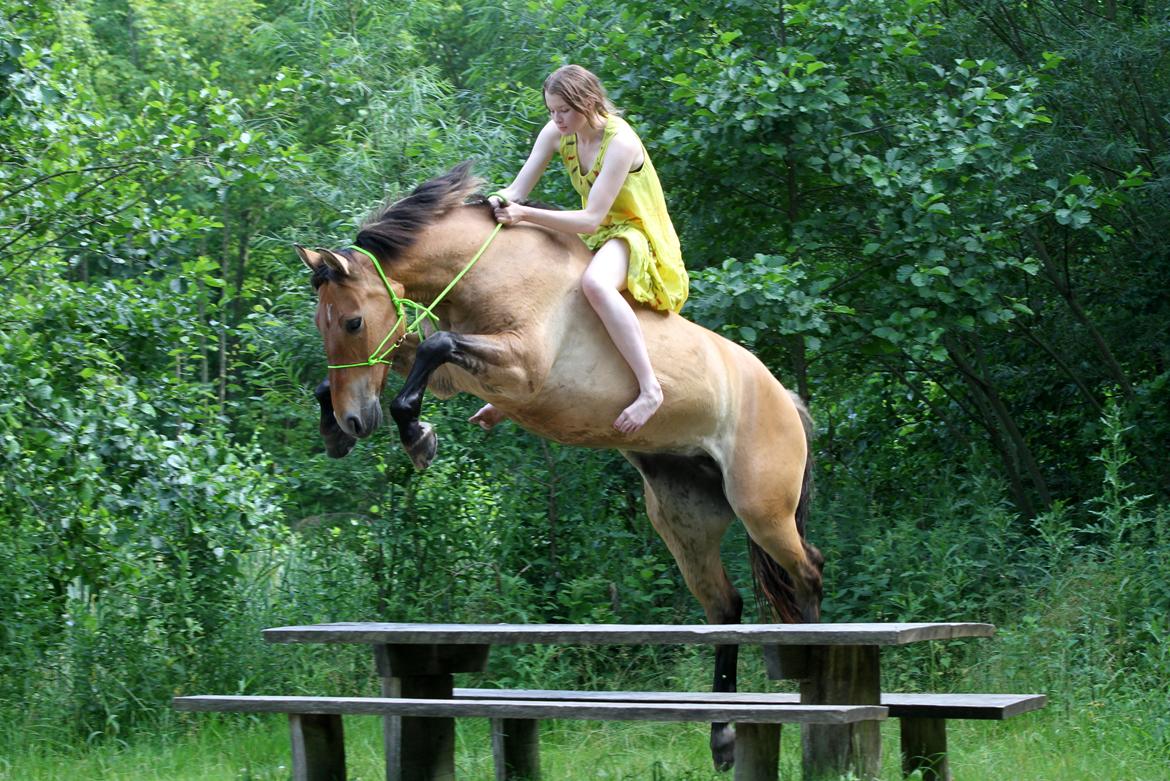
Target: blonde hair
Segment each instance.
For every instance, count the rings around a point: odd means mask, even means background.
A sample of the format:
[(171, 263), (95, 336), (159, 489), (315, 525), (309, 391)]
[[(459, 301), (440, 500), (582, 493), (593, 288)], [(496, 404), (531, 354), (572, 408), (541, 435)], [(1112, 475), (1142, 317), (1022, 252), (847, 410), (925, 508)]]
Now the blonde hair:
[(560, 97), (574, 110), (588, 117), (617, 114), (618, 110), (608, 98), (605, 90), (597, 76), (590, 71), (578, 65), (571, 64), (559, 68), (547, 77), (543, 86), (543, 93), (556, 95)]

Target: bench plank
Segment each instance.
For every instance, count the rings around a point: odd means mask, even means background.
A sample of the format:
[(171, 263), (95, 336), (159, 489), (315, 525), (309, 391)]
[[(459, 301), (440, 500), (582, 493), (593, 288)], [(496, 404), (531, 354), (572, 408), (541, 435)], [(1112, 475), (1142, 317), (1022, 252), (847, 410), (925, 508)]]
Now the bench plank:
[(894, 646), (921, 641), (993, 636), (994, 625), (982, 623), (898, 623), (678, 625), (458, 624), (429, 624), (358, 622), (270, 628), (263, 631), (264, 638), (271, 642), (464, 645), (469, 644), (513, 645), (520, 644), (643, 644), (647, 645), (682, 644), (858, 645)]
[(512, 699), (436, 700), (401, 698), (381, 698), (205, 695), (174, 698), (173, 705), (177, 710), (211, 712), (391, 715), (426, 717), (479, 717), (516, 719), (617, 720), (674, 722), (717, 721), (774, 724), (793, 723), (846, 724), (886, 718), (887, 709), (881, 706), (847, 705), (676, 703), (645, 702), (641, 703), (590, 701), (543, 701)]
[[(1047, 698), (1040, 694), (975, 694), (881, 693), (881, 704), (889, 709), (889, 718), (925, 718), (1002, 720), (1046, 707)], [(503, 698), (518, 700), (555, 700), (645, 702), (681, 702), (696, 703), (723, 702), (739, 704), (799, 704), (799, 695), (793, 692), (751, 693), (675, 692), (481, 689), (477, 688), (455, 688), (455, 699), (480, 699)]]

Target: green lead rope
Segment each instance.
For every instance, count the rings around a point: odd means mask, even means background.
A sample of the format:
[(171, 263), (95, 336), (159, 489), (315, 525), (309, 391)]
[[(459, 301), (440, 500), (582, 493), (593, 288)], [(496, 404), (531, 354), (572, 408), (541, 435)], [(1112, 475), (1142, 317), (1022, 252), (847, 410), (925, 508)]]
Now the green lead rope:
[[(420, 340), (425, 338), (423, 334), (424, 321), (429, 321), (437, 330), (439, 321), (433, 310), (463, 277), (481, 258), (503, 226), (498, 223), (469, 262), (451, 281), (428, 307), (412, 300), (397, 296), (378, 261), (369, 251), (355, 245), (348, 247), (365, 255), (371, 260), (388, 293), (395, 310), (397, 318), (395, 324), (366, 361), (356, 363), (336, 365), (328, 365), (328, 369), (338, 369), (373, 366), (380, 363), (390, 365), (388, 357), (405, 339), (411, 333), (417, 334)], [(387, 347), (387, 343), (401, 324), (408, 319), (407, 310), (413, 315), (401, 337)]]

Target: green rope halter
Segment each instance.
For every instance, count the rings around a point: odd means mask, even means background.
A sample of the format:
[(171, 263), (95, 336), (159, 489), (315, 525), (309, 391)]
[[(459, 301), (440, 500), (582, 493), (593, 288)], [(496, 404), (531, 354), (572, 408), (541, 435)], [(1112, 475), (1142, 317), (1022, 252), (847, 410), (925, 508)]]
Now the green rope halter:
[[(388, 293), (396, 313), (397, 319), (394, 325), (365, 362), (336, 365), (328, 365), (328, 369), (340, 369), (373, 366), (380, 363), (390, 365), (391, 361), (387, 360), (388, 356), (403, 343), (410, 333), (416, 333), (420, 340), (425, 338), (423, 334), (424, 322), (429, 320), (434, 327), (438, 329), (439, 321), (433, 310), (473, 266), (477, 263), (504, 225), (497, 224), (486, 240), (469, 262), (434, 300), (429, 306), (398, 296), (393, 289), (379, 262), (369, 251), (354, 245), (347, 248), (358, 251), (370, 258)], [(414, 314), (401, 337), (387, 347), (387, 343), (401, 324), (406, 321), (408, 308)]]

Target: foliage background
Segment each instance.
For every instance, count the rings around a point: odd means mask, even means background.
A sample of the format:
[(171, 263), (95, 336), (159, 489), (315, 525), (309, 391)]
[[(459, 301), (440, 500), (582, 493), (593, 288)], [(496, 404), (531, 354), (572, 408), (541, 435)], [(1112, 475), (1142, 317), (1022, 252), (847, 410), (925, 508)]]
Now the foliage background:
[[(891, 673), (897, 686), (1032, 688), (1068, 707), (1094, 702), (1136, 718), (1141, 752), (1167, 758), (1170, 735), (1168, 485), (1170, 346), (1170, 10), (1143, 0), (1007, 3), (984, 0), (829, 0), (817, 3), (478, 0), (372, 4), (350, 1), (4, 0), (0, 23), (0, 700), (8, 741), (116, 739), (178, 726), (167, 705), (173, 692), (321, 691), (373, 686), (365, 656), (261, 647), (261, 627), (327, 620), (690, 622), (702, 619), (643, 515), (638, 480), (614, 454), (559, 448), (510, 427), (486, 437), (464, 423), (475, 402), (464, 398), (428, 407), (445, 443), (433, 469), (416, 474), (385, 431), (339, 463), (326, 460), (317, 441), (311, 392), (325, 364), (311, 320), (312, 295), (289, 244), (345, 242), (368, 207), (470, 156), (490, 182), (507, 183), (544, 118), (538, 84), (553, 66), (576, 60), (598, 71), (656, 158), (695, 283), (687, 315), (747, 345), (811, 404), (817, 423), (817, 491), (810, 537), (827, 553), (827, 620), (989, 620), (1002, 627), (995, 643), (913, 651)], [(673, 651), (567, 652), (500, 655), (500, 680), (569, 686), (614, 676), (645, 684), (674, 675), (702, 681), (704, 661)], [(748, 590), (741, 529), (725, 542), (734, 580)], [(554, 172), (542, 183), (544, 200), (572, 204), (568, 187)]]

